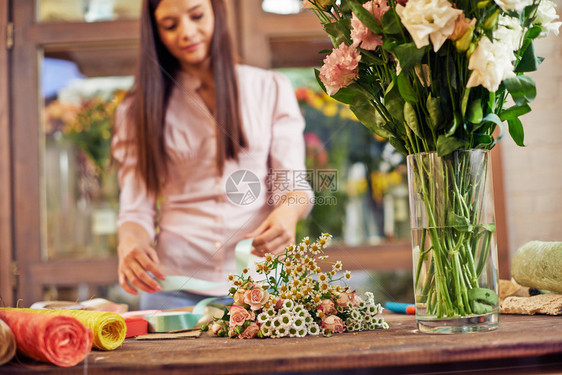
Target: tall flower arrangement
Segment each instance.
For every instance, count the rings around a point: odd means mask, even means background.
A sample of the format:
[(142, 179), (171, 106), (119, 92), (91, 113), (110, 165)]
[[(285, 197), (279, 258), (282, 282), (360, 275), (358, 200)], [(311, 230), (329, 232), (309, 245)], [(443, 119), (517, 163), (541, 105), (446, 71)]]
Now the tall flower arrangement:
[[(348, 104), (359, 120), (373, 132), (389, 140), (396, 149), (407, 155), (427, 151), (437, 151), (442, 157), (456, 150), (471, 149), (490, 149), (502, 138), (505, 122), (512, 138), (519, 146), (524, 144), (524, 131), (519, 117), (531, 110), (529, 104), (537, 93), (532, 79), (524, 73), (536, 70), (543, 59), (535, 55), (532, 41), (551, 32), (558, 34), (559, 23), (554, 4), (551, 0), (462, 0), (454, 2), (447, 0), (304, 0), (304, 6), (313, 9), (335, 46), (317, 73), (322, 86), (329, 95), (341, 102)], [(496, 138), (493, 131), (499, 126), (502, 130)], [(508, 97), (513, 99), (513, 105), (506, 105)]]
[[(536, 97), (536, 87), (528, 72), (535, 71), (544, 59), (535, 55), (533, 41), (552, 33), (557, 35), (560, 25), (553, 1), (547, 0), (308, 0), (304, 0), (303, 5), (314, 10), (334, 45), (317, 74), (318, 82), (328, 95), (348, 105), (359, 120), (374, 133), (386, 138), (399, 152), (409, 156), (409, 185), (423, 207), (416, 207), (426, 215), (422, 227), (412, 228), (414, 247), (414, 271), (417, 309), (433, 319), (445, 319), (497, 312), (497, 271), (486, 269), (494, 255), (493, 234), (495, 230), (492, 215), (485, 215), (483, 210), (488, 204), (485, 192), (489, 183), (488, 157), (473, 156), (464, 150), (491, 150), (507, 131), (517, 145), (524, 146), (524, 129), (519, 117), (531, 111), (530, 103)], [(438, 171), (433, 163), (434, 157), (426, 157), (429, 151), (439, 156)]]

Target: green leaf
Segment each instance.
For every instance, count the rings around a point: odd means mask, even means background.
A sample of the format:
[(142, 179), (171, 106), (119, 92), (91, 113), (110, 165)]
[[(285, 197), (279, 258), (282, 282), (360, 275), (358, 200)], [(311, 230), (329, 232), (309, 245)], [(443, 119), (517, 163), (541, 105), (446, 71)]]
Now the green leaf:
[(484, 122), (490, 122), (494, 123), (499, 126), (502, 126), (503, 124), (501, 120), (496, 114), (492, 113), (491, 113), (487, 115), (481, 120)]
[[(392, 82), (387, 89), (384, 98), (384, 104), (391, 116), (399, 123), (404, 123), (404, 100), (400, 94), (397, 86)], [(405, 135), (405, 133), (401, 135)]]
[(482, 121), (485, 122), (491, 122), (495, 124), (500, 127), (500, 134), (495, 140), (492, 144), (491, 147), (492, 147), (497, 143), (503, 138), (505, 132), (505, 128), (503, 123), (499, 117), (495, 114), (494, 113), (490, 113), (484, 117)]
[(450, 211), (449, 216), (449, 221), (455, 229), (461, 232), (471, 232), (473, 231), (473, 227), (470, 222), (470, 221), (467, 217), (458, 215)]
[(473, 301), (477, 301), (481, 303), (493, 306), (498, 303), (498, 298), (497, 294), (493, 290), (485, 288), (473, 288), (468, 290), (468, 296), (469, 300)]
[(383, 15), (382, 20), (382, 29), (385, 34), (398, 34), (401, 32), (402, 28), (401, 24), (398, 21), (398, 17), (394, 9), (391, 8)]
[(420, 64), (426, 52), (431, 48), (430, 45), (424, 47), (420, 49), (417, 48), (413, 42), (396, 45), (393, 51), (400, 63), (400, 66), (402, 70), (402, 73), (407, 74), (415, 65)]
[(404, 105), (404, 115), (405, 121), (408, 127), (412, 130), (415, 135), (421, 138), (422, 138), (422, 136), (420, 130), (416, 112), (413, 106), (408, 102), (407, 101)]
[(532, 41), (530, 41), (522, 56), (520, 61), (514, 71), (517, 73), (528, 72), (536, 71), (538, 69), (538, 65), (542, 62), (542, 58), (537, 58), (534, 51), (534, 46)]
[(416, 94), (407, 75), (402, 73), (397, 76), (396, 81), (400, 94), (405, 101), (413, 104), (417, 103), (418, 99)]
[(473, 135), (473, 144), (472, 148), (482, 148), (486, 149), (490, 148), (494, 141), (493, 137), (487, 134), (485, 134), (477, 133)]
[(533, 39), (537, 38), (540, 34), (542, 30), (543, 29), (539, 26), (534, 26), (530, 28), (529, 28), (525, 34), (525, 39)]
[(496, 231), (496, 225), (494, 224), (483, 224), (481, 227), (486, 230), (490, 232), (491, 233), (495, 233)]
[(533, 79), (529, 76), (521, 75), (513, 78), (506, 79), (502, 82), (511, 95), (514, 101), (518, 105), (522, 105), (529, 102), (532, 102), (536, 96), (536, 87)]
[(348, 2), (353, 12), (361, 22), (375, 34), (383, 34), (382, 29), (373, 15), (366, 9), (363, 6), (359, 1), (355, 0), (349, 0)]
[(382, 48), (386, 50), (386, 51), (393, 52), (396, 47), (401, 44), (399, 41), (391, 39), (385, 39), (383, 43)]
[(405, 144), (401, 139), (394, 137), (390, 137), (389, 139), (389, 143), (399, 152), (406, 156), (409, 154), (405, 146)]
[(444, 135), (439, 135), (437, 142), (437, 151), (439, 156), (442, 157), (448, 155), (454, 151), (464, 148), (466, 144), (464, 140), (453, 137), (452, 136), (448, 137)]
[(462, 122), (462, 120), (460, 115), (458, 112), (454, 112), (453, 117), (453, 123), (451, 127), (447, 132), (445, 135), (448, 137), (452, 136), (455, 132), (459, 126)]
[(439, 127), (442, 120), (442, 114), (440, 106), (440, 102), (439, 98), (433, 98), (430, 93), (427, 99), (426, 104), (430, 119), (430, 125), (434, 131)]
[(323, 27), (325, 31), (330, 37), (334, 46), (334, 47), (338, 47), (341, 43), (344, 43), (350, 40), (351, 20), (346, 18), (333, 22), (324, 24)]
[(508, 120), (508, 125), (509, 133), (514, 141), (518, 146), (524, 147), (524, 131), (523, 126), (521, 122), (518, 118), (516, 118)]
[(356, 100), (354, 104), (350, 105), (350, 109), (356, 116), (363, 125), (376, 134), (384, 138), (388, 138), (393, 135), (393, 134), (378, 124), (375, 113), (378, 111), (371, 102), (367, 100)]
[(531, 111), (531, 107), (527, 104), (522, 104), (524, 105), (517, 106), (513, 106), (504, 110), (500, 113), (500, 119), (503, 121), (513, 119), (530, 112)]
[(481, 99), (474, 99), (470, 104), (468, 115), (468, 121), (474, 124), (478, 124), (482, 121), (483, 115)]

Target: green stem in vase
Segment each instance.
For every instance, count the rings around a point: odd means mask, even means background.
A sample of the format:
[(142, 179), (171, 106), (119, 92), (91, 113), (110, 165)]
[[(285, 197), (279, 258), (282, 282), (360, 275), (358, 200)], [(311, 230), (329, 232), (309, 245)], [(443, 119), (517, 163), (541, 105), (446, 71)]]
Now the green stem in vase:
[[(479, 281), (488, 261), (491, 245), (492, 231), (487, 224), (480, 224), (484, 203), (482, 199), (478, 199), (482, 193), (486, 182), (486, 159), (480, 164), (472, 165), (469, 154), (461, 154), (456, 158), (451, 157), (441, 159), (442, 175), (439, 176), (439, 166), (434, 168), (423, 162), (422, 156), (416, 158), (413, 167), (414, 175), (427, 217), (427, 228), (421, 228), (421, 240), (415, 276), (415, 286), (419, 299), (426, 302), (426, 314), (440, 318), (449, 318), (469, 315), (475, 313), (473, 306), (477, 301), (473, 301), (474, 293), (470, 293), (471, 289), (480, 288)], [(431, 242), (429, 248), (425, 250), (425, 244), (427, 233)], [(425, 273), (422, 277), (422, 269)]]

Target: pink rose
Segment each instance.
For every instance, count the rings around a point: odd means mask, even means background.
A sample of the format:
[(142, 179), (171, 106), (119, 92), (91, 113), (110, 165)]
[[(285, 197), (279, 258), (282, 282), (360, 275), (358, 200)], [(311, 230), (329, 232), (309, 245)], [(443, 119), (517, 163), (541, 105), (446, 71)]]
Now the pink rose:
[(283, 299), (279, 298), (276, 302), (274, 306), (274, 309), (279, 310), (283, 305)]
[(264, 304), (268, 301), (269, 297), (269, 293), (265, 290), (260, 287), (255, 288), (250, 290), (246, 290), (244, 297), (244, 303), (249, 304), (252, 310), (258, 310), (262, 308)]
[(323, 319), (321, 327), (326, 330), (328, 330), (333, 333), (339, 333), (344, 331), (344, 325), (342, 319), (335, 315), (330, 315)]
[[(382, 36), (374, 33), (358, 19), (354, 13), (351, 20), (351, 37), (353, 41), (353, 46), (358, 47), (359, 45), (366, 50), (374, 50), (383, 44)], [(366, 3), (362, 6), (366, 9), (375, 17), (380, 25), (382, 17), (390, 8), (386, 2), (386, 0), (374, 0)]]
[(239, 338), (243, 339), (248, 338), (254, 338), (257, 334), (260, 328), (258, 323), (251, 323), (239, 336)]
[(221, 330), (225, 330), (226, 329), (225, 322), (222, 320), (216, 320), (218, 321), (214, 321), (209, 328), (209, 333), (215, 336), (219, 334), (217, 333)]
[(230, 309), (230, 319), (229, 323), (230, 327), (242, 326), (246, 320), (251, 320), (251, 314), (244, 308), (238, 305), (232, 305)]
[(355, 292), (351, 292), (347, 292), (340, 294), (336, 302), (340, 307), (347, 307), (348, 304), (351, 303), (355, 306), (359, 301), (360, 300), (356, 300), (355, 296)]
[(323, 299), (318, 306), (318, 310), (322, 311), (326, 316), (332, 315), (335, 311), (335, 306), (334, 302), (330, 299)]
[(327, 93), (331, 96), (338, 92), (340, 88), (345, 87), (352, 83), (357, 78), (358, 68), (358, 64), (361, 59), (361, 56), (358, 50), (353, 46), (346, 46), (345, 43), (341, 43), (337, 49), (333, 49), (332, 53), (324, 59), (324, 65), (321, 67), (319, 76), (326, 89)]
[(233, 296), (234, 302), (237, 305), (243, 305), (244, 303), (244, 295), (246, 291), (245, 289), (241, 289), (241, 288), (237, 290)]

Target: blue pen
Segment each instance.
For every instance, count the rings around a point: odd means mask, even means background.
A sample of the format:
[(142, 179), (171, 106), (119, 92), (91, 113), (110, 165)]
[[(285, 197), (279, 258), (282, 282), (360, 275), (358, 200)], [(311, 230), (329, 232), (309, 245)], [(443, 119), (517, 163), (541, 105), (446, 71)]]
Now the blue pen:
[(385, 308), (390, 311), (397, 313), (407, 314), (414, 315), (415, 313), (415, 305), (413, 304), (402, 303), (394, 302), (390, 302), (390, 301), (385, 303)]

